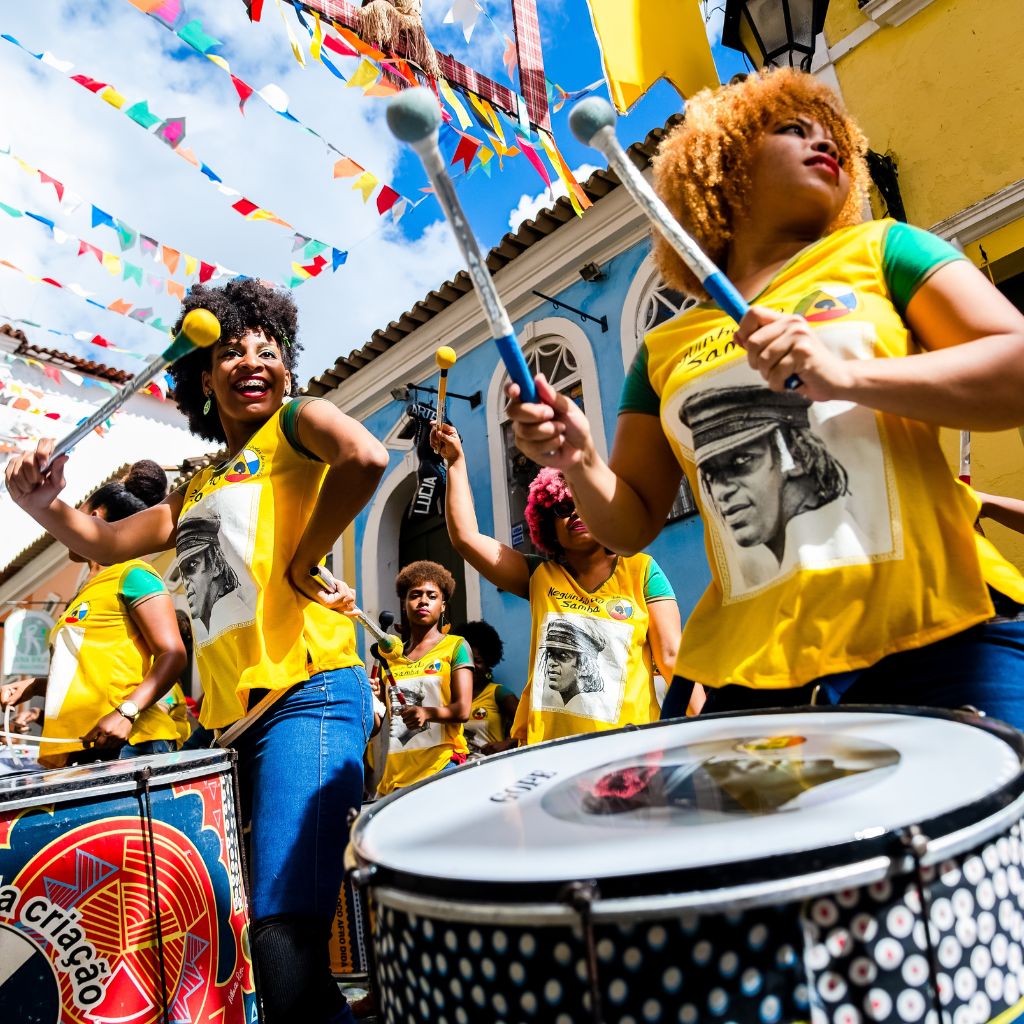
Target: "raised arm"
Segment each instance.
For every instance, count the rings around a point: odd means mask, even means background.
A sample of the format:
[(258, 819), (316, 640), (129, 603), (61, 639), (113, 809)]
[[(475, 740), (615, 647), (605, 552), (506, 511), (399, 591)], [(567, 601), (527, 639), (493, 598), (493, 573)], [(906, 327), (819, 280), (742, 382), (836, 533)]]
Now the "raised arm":
[(631, 555), (645, 547), (659, 534), (678, 490), (682, 472), (666, 439), (658, 416), (638, 413), (623, 413), (619, 417), (611, 458), (606, 464), (597, 452), (586, 417), (574, 402), (553, 390), (541, 374), (535, 379), (541, 401), (535, 404), (518, 403), (518, 387), (511, 384), (509, 414), (514, 424), (517, 445), (528, 457), (541, 464), (560, 469), (567, 480), (576, 503), (591, 532), (601, 543), (620, 554)]
[(300, 444), (329, 467), (314, 508), (292, 560), (291, 572), (293, 583), (306, 593), (311, 595), (317, 592), (317, 585), (310, 580), (309, 569), (321, 560), (371, 497), (387, 465), (387, 452), (383, 445), (360, 424), (327, 401), (311, 401), (304, 404), (298, 415), (297, 432)]
[(182, 507), (182, 495), (175, 491), (159, 504), (114, 523), (82, 513), (57, 497), (65, 487), (64, 471), (67, 455), (56, 460), (50, 470), (44, 473), (43, 468), (54, 446), (54, 439), (44, 439), (39, 442), (36, 450), (13, 458), (6, 469), (7, 488), (13, 500), (55, 538), (77, 554), (103, 565), (109, 565), (169, 548), (173, 545), (177, 520)]
[(1018, 532), (1024, 533), (1024, 500), (1014, 498), (1006, 496), (994, 495), (976, 491), (977, 496), (982, 502), (979, 514), (980, 518), (987, 518)]
[(448, 468), (445, 501), (445, 515), (448, 531), (454, 548), (467, 562), (496, 587), (526, 599), (529, 592), (529, 565), (525, 556), (499, 541), (480, 532), (477, 519), (462, 446), (456, 428), (446, 424), (438, 428), (436, 424), (431, 434), (431, 443), (447, 462)]

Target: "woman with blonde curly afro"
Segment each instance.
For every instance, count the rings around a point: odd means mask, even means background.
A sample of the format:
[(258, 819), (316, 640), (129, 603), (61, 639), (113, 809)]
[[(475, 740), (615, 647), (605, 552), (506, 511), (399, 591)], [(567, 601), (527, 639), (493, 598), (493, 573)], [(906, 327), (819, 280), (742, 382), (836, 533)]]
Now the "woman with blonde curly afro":
[(865, 220), (866, 140), (829, 87), (794, 68), (757, 73), (688, 101), (684, 120), (664, 141), (654, 162), (655, 186), (673, 213), (752, 305), (739, 327), (708, 301), (698, 282), (666, 243), (654, 241), (664, 281), (699, 301), (648, 335), (626, 379), (612, 456), (607, 464), (598, 456), (583, 412), (538, 377), (540, 403), (523, 405), (510, 387), (516, 444), (531, 459), (561, 470), (595, 538), (617, 552), (637, 551), (659, 534), (684, 472), (702, 509), (712, 582), (685, 626), (675, 672), (708, 687), (707, 710), (719, 711), (828, 702), (913, 704), (948, 708), (969, 705), (1023, 727), (1024, 579), (973, 527), (980, 506), (976, 494), (954, 479), (939, 446), (939, 427), (997, 431), (1024, 422), (1024, 318), (952, 245), (924, 231), (892, 220)]
[(530, 674), (520, 700), (509, 740), (493, 745), (497, 749), (657, 720), (660, 712), (653, 677), (654, 667), (670, 680), (680, 637), (680, 616), (673, 592), (659, 565), (646, 553), (620, 557), (599, 543), (578, 511), (564, 477), (556, 470), (542, 469), (529, 488), (526, 519), (531, 541), (541, 555), (526, 555), (479, 531), (461, 442), (453, 426), (445, 425), (432, 431), (431, 443), (447, 461), (446, 520), (455, 550), (495, 586), (531, 602)]

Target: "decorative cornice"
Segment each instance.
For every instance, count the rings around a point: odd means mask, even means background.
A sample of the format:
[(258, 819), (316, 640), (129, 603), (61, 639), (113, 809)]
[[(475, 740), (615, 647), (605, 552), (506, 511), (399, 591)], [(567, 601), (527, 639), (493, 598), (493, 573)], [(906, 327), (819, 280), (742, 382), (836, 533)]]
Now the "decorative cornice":
[(880, 26), (897, 26), (902, 24), (931, 4), (934, 0), (868, 0), (860, 5), (860, 9), (862, 13)]
[(931, 226), (929, 231), (949, 240), (954, 240), (965, 246), (1021, 218), (1024, 214), (1024, 179), (1020, 179), (986, 198)]

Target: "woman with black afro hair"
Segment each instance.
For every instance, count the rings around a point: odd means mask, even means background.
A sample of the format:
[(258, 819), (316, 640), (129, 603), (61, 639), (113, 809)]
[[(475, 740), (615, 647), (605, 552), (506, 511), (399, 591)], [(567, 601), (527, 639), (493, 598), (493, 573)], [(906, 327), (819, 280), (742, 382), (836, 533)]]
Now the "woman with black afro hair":
[(867, 141), (832, 89), (810, 74), (786, 68), (766, 70), (688, 99), (684, 120), (666, 136), (654, 161), (655, 187), (677, 219), (753, 305), (738, 326), (710, 302), (701, 284), (663, 240), (654, 243), (664, 282), (700, 301), (647, 335), (625, 382), (610, 461), (599, 456), (583, 412), (539, 378), (540, 403), (520, 405), (516, 388), (509, 389), (516, 444), (529, 458), (562, 471), (594, 535), (614, 551), (635, 552), (659, 534), (685, 472), (702, 514), (712, 581), (685, 625), (676, 668), (679, 677), (703, 683), (710, 712), (828, 703), (897, 704), (956, 709), (966, 705), (1024, 728), (1024, 577), (973, 527), (981, 505), (975, 492), (955, 479), (939, 445), (939, 428), (998, 431), (1024, 422), (1024, 317), (955, 247), (926, 231), (891, 220), (865, 220)]
[(193, 287), (175, 329), (189, 310), (205, 307), (217, 317), (223, 332), (213, 347), (191, 352), (173, 367), (177, 402), (197, 436), (226, 445), (228, 458), (203, 470), (159, 504), (113, 524), (81, 513), (59, 500), (66, 457), (41, 472), (53, 442), (41, 442), (36, 452), (13, 460), (6, 473), (11, 496), (55, 537), (79, 553), (106, 564), (174, 546), (190, 607), (196, 660), (205, 693), (199, 723), (208, 730), (224, 730), (245, 717), (249, 725), (236, 740), (245, 809), (251, 825), (251, 894), (254, 947), (265, 1024), (348, 1024), (353, 1016), (329, 973), (328, 942), (342, 875), (349, 811), (361, 803), (363, 751), (373, 725), (371, 690), (356, 651), (353, 621), (340, 612), (354, 607), (354, 595), (345, 585), (323, 590), (308, 576), (370, 497), (386, 465), (387, 451), (360, 425), (325, 400), (291, 400), (298, 343), (296, 310), (290, 295), (253, 280), (235, 280), (222, 287)]

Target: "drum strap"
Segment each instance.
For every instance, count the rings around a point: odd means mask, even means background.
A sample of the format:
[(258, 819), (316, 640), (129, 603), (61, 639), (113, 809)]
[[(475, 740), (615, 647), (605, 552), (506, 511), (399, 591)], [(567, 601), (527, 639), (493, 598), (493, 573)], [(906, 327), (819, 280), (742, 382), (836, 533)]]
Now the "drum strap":
[(900, 838), (912, 859), (924, 923), (925, 941), (925, 951), (929, 966), (929, 987), (933, 1005), (937, 1020), (944, 1020), (943, 1009), (939, 993), (939, 966), (934, 942), (931, 930), (931, 901), (928, 881), (925, 876), (921, 859), (927, 851), (928, 839), (918, 826), (914, 825), (901, 831)]
[(592, 1024), (603, 1024), (603, 1016), (596, 941), (592, 913), (593, 904), (600, 896), (596, 882), (576, 881), (565, 886), (561, 894), (562, 900), (575, 910), (579, 917), (583, 936), (589, 989), (590, 1013)]
[(163, 1008), (162, 1019), (163, 1024), (170, 1024), (166, 963), (165, 960), (157, 858), (154, 834), (150, 786), (151, 770), (148, 766), (138, 772), (137, 781), (141, 793), (145, 816), (145, 823), (149, 848), (149, 858), (152, 875), (153, 897), (154, 903), (158, 961), (160, 973)]

